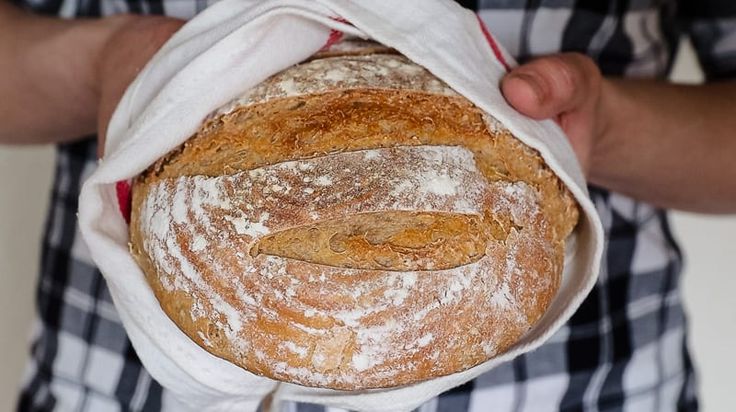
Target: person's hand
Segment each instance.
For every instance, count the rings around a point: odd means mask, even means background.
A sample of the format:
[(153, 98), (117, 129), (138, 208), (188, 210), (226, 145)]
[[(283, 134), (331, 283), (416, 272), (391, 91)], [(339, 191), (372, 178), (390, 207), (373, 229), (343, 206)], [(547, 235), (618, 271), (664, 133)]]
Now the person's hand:
[(514, 69), (502, 79), (501, 88), (506, 99), (518, 111), (534, 119), (554, 119), (566, 133), (576, 153), (585, 173), (589, 175), (594, 149), (605, 134), (606, 124), (601, 107), (606, 85), (597, 66), (589, 57), (576, 53), (565, 53), (535, 59)]
[(97, 79), (99, 97), (98, 112), (98, 156), (102, 157), (108, 124), (114, 110), (126, 89), (143, 67), (167, 40), (183, 25), (184, 21), (176, 19), (156, 16), (139, 16), (128, 15), (116, 17), (120, 20), (119, 26), (106, 43), (99, 56)]

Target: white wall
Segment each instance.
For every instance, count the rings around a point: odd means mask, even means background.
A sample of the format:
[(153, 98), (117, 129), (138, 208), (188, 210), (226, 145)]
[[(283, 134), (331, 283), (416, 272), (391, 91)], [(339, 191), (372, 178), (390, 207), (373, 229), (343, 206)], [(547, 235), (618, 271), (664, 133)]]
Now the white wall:
[(26, 343), (30, 330), (39, 258), (40, 239), (44, 222), (53, 168), (53, 149), (49, 147), (0, 147), (0, 411), (10, 411), (14, 404), (17, 384), (28, 352)]
[[(38, 261), (40, 237), (46, 208), (53, 163), (53, 151), (50, 147), (20, 148), (0, 147), (0, 380), (0, 411), (9, 411), (14, 403), (16, 388), (27, 353), (26, 341), (29, 334)], [(736, 401), (733, 372), (736, 367), (736, 301), (732, 296), (736, 288), (736, 217), (706, 217), (681, 213), (674, 213), (674, 228), (686, 253), (686, 268), (684, 278), (684, 295), (691, 322), (691, 343), (700, 374), (701, 399), (704, 412), (732, 411)], [(674, 78), (679, 81), (698, 81), (700, 77), (692, 56), (692, 51), (687, 49), (677, 65)]]

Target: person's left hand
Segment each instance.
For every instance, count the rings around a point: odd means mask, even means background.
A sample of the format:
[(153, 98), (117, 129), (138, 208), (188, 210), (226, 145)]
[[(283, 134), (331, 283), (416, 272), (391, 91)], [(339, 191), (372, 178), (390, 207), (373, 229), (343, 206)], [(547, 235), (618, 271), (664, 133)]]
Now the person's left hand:
[(594, 151), (604, 137), (606, 130), (605, 116), (601, 108), (606, 88), (606, 82), (595, 63), (587, 56), (576, 53), (565, 53), (538, 58), (515, 68), (502, 79), (501, 86), (502, 92), (509, 103), (520, 112), (535, 119), (554, 119), (566, 133), (586, 175), (589, 175)]
[(106, 43), (99, 56), (98, 65), (97, 82), (99, 97), (97, 116), (98, 132), (98, 156), (101, 157), (103, 153), (108, 123), (118, 103), (129, 85), (140, 71), (165, 42), (183, 25), (184, 21), (167, 17), (127, 15), (112, 17), (124, 20)]

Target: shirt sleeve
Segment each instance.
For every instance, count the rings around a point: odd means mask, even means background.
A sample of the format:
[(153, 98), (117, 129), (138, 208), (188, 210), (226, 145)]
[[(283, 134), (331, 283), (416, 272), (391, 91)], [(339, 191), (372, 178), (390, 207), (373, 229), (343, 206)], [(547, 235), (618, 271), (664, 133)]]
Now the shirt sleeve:
[(696, 51), (701, 66), (708, 80), (736, 79), (736, 0), (685, 0), (680, 2), (680, 16), (685, 28), (691, 39)]

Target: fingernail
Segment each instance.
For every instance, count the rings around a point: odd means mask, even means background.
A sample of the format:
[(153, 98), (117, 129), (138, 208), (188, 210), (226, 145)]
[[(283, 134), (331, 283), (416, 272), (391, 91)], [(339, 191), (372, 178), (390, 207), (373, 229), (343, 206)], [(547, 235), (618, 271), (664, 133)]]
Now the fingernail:
[(542, 81), (539, 76), (531, 72), (523, 72), (519, 73), (513, 73), (512, 76), (522, 81), (527, 84), (536, 99), (537, 103), (541, 103), (544, 99), (545, 95), (545, 90)]

